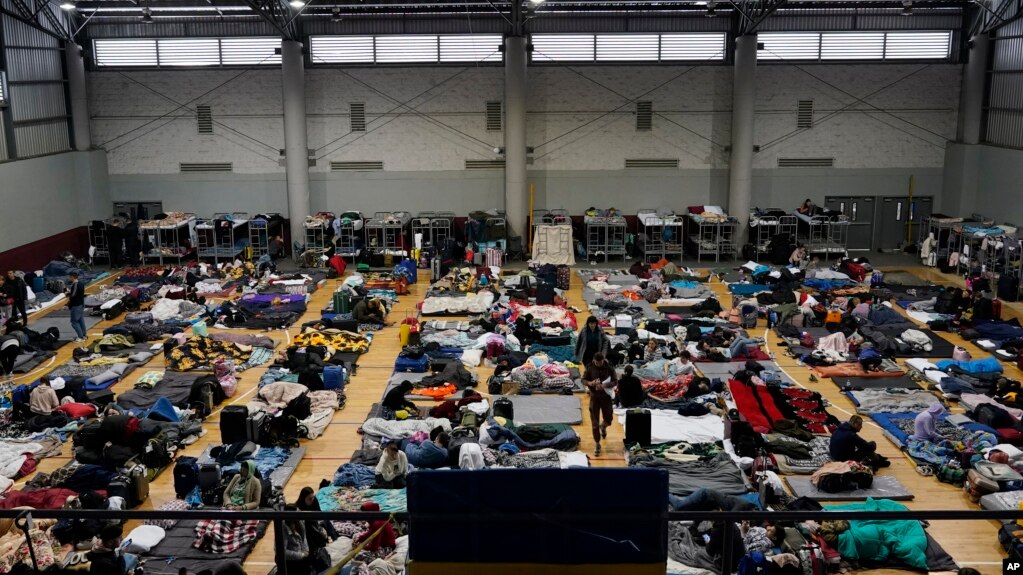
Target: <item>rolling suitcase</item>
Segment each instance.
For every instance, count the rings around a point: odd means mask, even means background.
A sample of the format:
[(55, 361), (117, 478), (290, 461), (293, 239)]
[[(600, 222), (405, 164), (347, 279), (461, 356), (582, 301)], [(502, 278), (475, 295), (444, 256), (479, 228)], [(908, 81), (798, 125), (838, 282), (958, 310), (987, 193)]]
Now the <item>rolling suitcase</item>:
[(198, 486), (198, 460), (194, 457), (183, 456), (178, 458), (173, 471), (174, 490), (177, 497), (182, 499)]
[(129, 470), (128, 479), (129, 477), (129, 491), (135, 502), (131, 507), (136, 507), (148, 499), (149, 495), (149, 478), (147, 474), (146, 467), (142, 465), (136, 465)]
[(571, 272), (571, 268), (567, 265), (557, 265), (557, 288), (563, 290), (567, 290), (570, 288)]
[(536, 289), (536, 305), (554, 305), (555, 290), (554, 286), (542, 282)]
[(509, 420), (514, 420), (514, 407), (512, 401), (506, 397), (501, 397), (493, 401), (493, 417), (502, 417)]
[(352, 299), (350, 294), (347, 290), (342, 290), (333, 293), (333, 310), (335, 314), (351, 313), (352, 303)]
[(329, 365), (324, 367), (323, 374), (323, 386), (325, 390), (335, 390), (344, 389), (346, 381), (346, 371), (344, 366), (334, 365)]
[(265, 412), (259, 411), (249, 415), (246, 421), (246, 439), (258, 445), (262, 445), (261, 442), (265, 431), (269, 425), (270, 416)]
[(246, 440), (246, 424), (249, 414), (247, 407), (238, 405), (229, 405), (224, 407), (220, 415), (220, 426), (221, 442), (226, 445)]
[(637, 444), (644, 446), (650, 445), (651, 441), (652, 425), (652, 420), (651, 411), (644, 409), (630, 409), (626, 412), (625, 433), (625, 437), (624, 441), (626, 445)]
[(430, 265), (431, 275), (431, 282), (436, 282), (444, 276), (441, 272), (442, 266), (442, 258), (440, 253), (432, 258)]
[(208, 463), (199, 465), (198, 474), (198, 484), (201, 490), (205, 491), (219, 486), (221, 479), (221, 469), (219, 464), (215, 463)]

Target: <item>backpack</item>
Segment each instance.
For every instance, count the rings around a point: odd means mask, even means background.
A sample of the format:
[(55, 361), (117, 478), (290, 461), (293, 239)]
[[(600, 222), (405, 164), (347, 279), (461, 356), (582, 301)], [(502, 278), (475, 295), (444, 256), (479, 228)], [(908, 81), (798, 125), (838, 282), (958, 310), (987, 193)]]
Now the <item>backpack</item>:
[(183, 498), (198, 486), (198, 460), (194, 457), (182, 456), (178, 458), (173, 471), (174, 490), (177, 497)]
[(771, 562), (758, 550), (748, 554), (741, 559), (738, 566), (737, 575), (769, 575), (771, 572)]
[(311, 416), (311, 401), (307, 393), (303, 393), (290, 401), (283, 410), (283, 415), (293, 417), (297, 420), (305, 419)]
[(698, 324), (689, 324), (686, 328), (685, 341), (699, 341), (702, 337), (702, 332)]
[(303, 427), (295, 417), (286, 414), (282, 414), (270, 419), (270, 423), (264, 436), (266, 439), (265, 444), (271, 446), (294, 447), (298, 447), (299, 443), (298, 438), (308, 434), (303, 432)]

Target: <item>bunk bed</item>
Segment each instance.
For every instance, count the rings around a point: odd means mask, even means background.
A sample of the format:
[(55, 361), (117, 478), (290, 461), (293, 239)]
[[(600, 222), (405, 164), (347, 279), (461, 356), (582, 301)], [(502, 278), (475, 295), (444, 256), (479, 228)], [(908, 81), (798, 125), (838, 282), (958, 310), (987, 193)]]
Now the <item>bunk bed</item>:
[(359, 211), (349, 211), (343, 213), (333, 221), (334, 238), (336, 249), (335, 253), (343, 258), (351, 258), (354, 263), (362, 251), (364, 244), (364, 231), (365, 219)]
[(621, 256), (624, 262), (626, 255), (626, 241), (627, 223), (625, 217), (613, 209), (605, 211), (590, 209), (584, 216), (584, 222), (586, 242), (586, 252), (590, 261), (597, 261), (598, 256), (603, 255), (605, 263), (613, 256)]
[(139, 228), (143, 235), (148, 237), (149, 249), (143, 253), (143, 259), (147, 261), (157, 260), (162, 266), (166, 260), (180, 262), (194, 254), (197, 241), (196, 227), (197, 221), (195, 214), (183, 212), (166, 212), (163, 219), (143, 220), (139, 222)]
[(640, 209), (637, 214), (637, 218), (639, 225), (639, 235), (644, 256), (649, 261), (657, 261), (663, 258), (667, 259), (676, 256), (681, 260), (684, 254), (684, 219), (678, 216), (671, 210)]
[(453, 224), (456, 214), (452, 212), (443, 211), (441, 212), (420, 212), (412, 221), (412, 233), (414, 238), (421, 238), (421, 247), (433, 247), (439, 249), (452, 234)]
[(956, 234), (953, 229), (958, 225), (967, 224), (992, 225), (994, 222), (977, 213), (971, 214), (970, 218), (952, 217), (938, 212), (923, 219), (919, 229), (918, 244), (922, 244), (930, 234), (934, 236), (935, 242), (931, 252), (933, 256), (933, 263), (923, 262), (932, 267), (937, 266), (940, 261), (948, 261), (949, 256), (955, 249)]
[(249, 224), (250, 218), (247, 212), (233, 212), (231, 213), (215, 213), (212, 218), (197, 220), (196, 226), (198, 258), (203, 259), (213, 259), (216, 264), (222, 261), (232, 261), (242, 255), (250, 244)]
[(706, 256), (713, 256), (715, 262), (720, 262), (722, 258), (735, 260), (738, 254), (738, 248), (736, 244), (737, 219), (728, 215), (718, 206), (690, 206), (688, 210), (688, 230), (686, 234), (689, 250), (698, 260)]
[(314, 268), (326, 266), (324, 255), (333, 249), (333, 222), (337, 217), (331, 212), (319, 212), (313, 215), (307, 216), (303, 224), (305, 236), (304, 240), (304, 250), (301, 254), (301, 263), (306, 267)]
[(253, 258), (257, 259), (265, 255), (269, 255), (269, 243), (271, 238), (278, 236), (283, 236), (285, 224), (286, 220), (278, 213), (264, 213), (253, 216), (248, 222), (249, 240)]
[(770, 255), (770, 247), (772, 239), (785, 233), (795, 240), (798, 233), (798, 221), (796, 217), (779, 208), (768, 208), (764, 210), (755, 209), (751, 212), (749, 222), (749, 241), (754, 247), (755, 258), (758, 262), (762, 256)]
[(977, 269), (986, 270), (989, 263), (989, 254), (988, 246), (1015, 235), (1016, 231), (1015, 226), (1007, 225), (994, 225), (992, 221), (976, 222), (965, 221), (952, 225), (952, 244), (949, 252), (958, 254), (956, 265), (956, 273), (965, 274)]
[(91, 220), (89, 227), (89, 243), (92, 249), (90, 256), (92, 260), (101, 259), (110, 260), (110, 249), (107, 231), (107, 221), (103, 220)]
[(381, 256), (384, 260), (381, 264), (387, 267), (388, 256), (392, 259), (396, 256), (400, 258), (407, 256), (407, 235), (412, 219), (411, 213), (402, 211), (376, 212), (364, 225), (366, 249), (370, 250), (372, 255)]
[(797, 235), (810, 254), (824, 254), (826, 258), (831, 254), (844, 255), (847, 251), (849, 224), (850, 220), (845, 214), (824, 211), (813, 214), (804, 214), (794, 210), (791, 215), (797, 219)]

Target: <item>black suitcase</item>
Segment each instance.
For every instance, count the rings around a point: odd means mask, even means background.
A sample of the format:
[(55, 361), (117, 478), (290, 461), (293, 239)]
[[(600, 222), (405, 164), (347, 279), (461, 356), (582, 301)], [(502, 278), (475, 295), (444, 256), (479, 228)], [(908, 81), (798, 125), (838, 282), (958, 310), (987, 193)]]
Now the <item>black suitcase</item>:
[(102, 315), (104, 320), (110, 320), (115, 318), (121, 315), (124, 311), (124, 306), (122, 302), (118, 301), (117, 303), (108, 308), (102, 310)]
[(545, 336), (541, 338), (540, 344), (547, 346), (560, 346), (571, 345), (571, 335), (559, 335), (555, 336)]
[(258, 445), (262, 445), (263, 436), (269, 425), (269, 416), (266, 412), (260, 411), (249, 415), (246, 422), (246, 439)]
[(204, 491), (219, 487), (221, 480), (221, 469), (219, 464), (213, 463), (199, 464), (198, 475), (198, 486)]
[(226, 445), (230, 445), (239, 441), (245, 441), (247, 438), (247, 421), (249, 414), (247, 407), (239, 405), (228, 405), (221, 410), (220, 419), (220, 426), (221, 442)]
[(87, 392), (87, 398), (89, 403), (94, 404), (101, 408), (104, 408), (115, 400), (115, 393), (111, 390), (108, 389), (90, 392)]
[(108, 498), (115, 497), (121, 497), (125, 502), (126, 507), (131, 508), (137, 507), (140, 502), (135, 501), (135, 491), (132, 489), (130, 480), (123, 476), (118, 476), (108, 484), (106, 489)]
[(357, 333), (359, 332), (358, 326), (360, 326), (356, 320), (347, 320), (335, 319), (331, 321), (331, 323), (333, 328), (335, 329)]
[(536, 305), (554, 305), (555, 291), (554, 285), (543, 283), (536, 288)]
[(488, 380), (487, 386), (488, 388), (488, 394), (493, 395), (497, 395), (501, 394), (503, 387), (504, 378), (496, 376), (491, 376)]
[(493, 417), (502, 417), (509, 420), (514, 420), (514, 409), (512, 401), (506, 397), (497, 398), (493, 403)]
[(194, 457), (183, 456), (178, 458), (173, 471), (173, 480), (175, 493), (177, 497), (182, 499), (194, 490), (198, 485), (198, 460)]
[(646, 446), (651, 444), (651, 435), (652, 419), (651, 412), (646, 409), (630, 409), (626, 412), (625, 437), (624, 441), (626, 445), (638, 444), (642, 446)]
[(652, 320), (648, 320), (646, 324), (646, 330), (655, 334), (662, 335), (669, 335), (671, 326), (669, 321), (665, 319), (656, 319)]

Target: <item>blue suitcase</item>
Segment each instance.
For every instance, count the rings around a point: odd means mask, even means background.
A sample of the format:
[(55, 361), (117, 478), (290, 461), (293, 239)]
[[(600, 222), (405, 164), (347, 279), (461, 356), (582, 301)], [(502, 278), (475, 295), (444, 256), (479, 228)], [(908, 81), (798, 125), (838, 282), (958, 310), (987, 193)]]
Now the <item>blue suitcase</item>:
[(412, 358), (399, 356), (395, 362), (395, 371), (402, 372), (411, 372), (422, 373), (428, 371), (430, 366), (430, 358), (425, 354), (418, 358)]
[(325, 366), (323, 372), (323, 382), (325, 390), (343, 390), (345, 386), (347, 378), (347, 370), (342, 366), (332, 366)]

